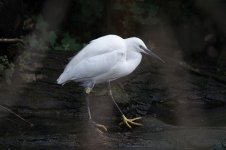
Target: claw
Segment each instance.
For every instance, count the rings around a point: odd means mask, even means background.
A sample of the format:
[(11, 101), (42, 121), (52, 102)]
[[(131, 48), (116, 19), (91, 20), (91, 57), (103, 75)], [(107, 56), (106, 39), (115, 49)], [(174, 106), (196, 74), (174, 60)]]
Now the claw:
[(143, 117), (132, 118), (134, 119), (127, 119), (123, 114), (122, 118), (123, 116), (123, 121), (129, 128), (133, 128), (132, 127), (131, 125), (144, 126), (140, 123), (135, 122), (133, 121), (139, 120)]
[(93, 124), (94, 124), (96, 128), (99, 133), (103, 134), (103, 133), (108, 131), (107, 127), (104, 125), (93, 122)]

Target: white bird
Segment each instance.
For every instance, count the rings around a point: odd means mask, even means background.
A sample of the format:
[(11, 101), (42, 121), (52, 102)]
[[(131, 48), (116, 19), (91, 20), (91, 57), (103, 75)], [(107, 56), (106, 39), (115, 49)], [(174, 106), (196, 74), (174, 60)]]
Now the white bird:
[[(143, 125), (134, 121), (141, 119), (141, 117), (130, 119), (126, 118), (117, 104), (114, 99), (111, 91), (110, 82), (117, 79), (128, 75), (134, 71), (140, 63), (142, 58), (141, 52), (143, 53), (151, 55), (163, 62), (165, 62), (161, 58), (148, 49), (142, 40), (138, 38), (134, 37), (124, 39), (116, 35), (107, 35), (96, 39), (92, 41), (81, 50), (78, 54), (73, 57), (64, 70), (64, 71), (57, 80), (57, 83), (62, 85), (70, 81), (80, 82), (83, 87), (85, 87), (85, 93), (89, 94), (95, 85), (101, 83), (109, 83), (109, 93), (113, 101), (119, 110), (122, 115), (123, 121), (130, 129), (132, 125)], [(89, 99), (87, 99), (88, 107), (88, 111), (90, 120), (96, 125), (96, 127), (106, 130), (108, 129), (103, 125), (98, 124), (93, 121), (91, 115), (89, 105)]]

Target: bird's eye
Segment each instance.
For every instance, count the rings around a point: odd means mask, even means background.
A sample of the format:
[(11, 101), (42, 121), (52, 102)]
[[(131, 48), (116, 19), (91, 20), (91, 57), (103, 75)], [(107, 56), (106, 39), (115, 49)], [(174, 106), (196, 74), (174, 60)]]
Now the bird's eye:
[(139, 44), (139, 48), (142, 48), (141, 44), (140, 46)]

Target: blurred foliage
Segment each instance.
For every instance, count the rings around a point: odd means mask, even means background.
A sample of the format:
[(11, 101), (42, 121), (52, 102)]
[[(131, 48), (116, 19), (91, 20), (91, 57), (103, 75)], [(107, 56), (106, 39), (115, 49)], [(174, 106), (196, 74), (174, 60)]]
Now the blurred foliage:
[(0, 56), (0, 76), (2, 76), (4, 71), (8, 68), (10, 64), (8, 59), (6, 55), (2, 55), (4, 56)]
[(131, 19), (138, 23), (143, 24), (156, 24), (160, 23), (157, 21), (159, 21), (157, 16), (160, 10), (159, 9), (159, 5), (152, 1), (145, 1), (147, 2), (142, 2), (136, 3), (138, 2), (131, 3), (130, 2), (128, 11), (132, 13)]
[(71, 2), (69, 11), (68, 12), (69, 16), (65, 19), (67, 23), (63, 23), (63, 29), (73, 34), (79, 36), (80, 40), (86, 39), (92, 39), (101, 35), (106, 34), (112, 33), (126, 36), (130, 35), (134, 35), (139, 30), (138, 26), (147, 25), (162, 25), (162, 18), (167, 18), (174, 23), (179, 23), (184, 21), (188, 21), (196, 13), (194, 10), (193, 1), (177, 0), (166, 1), (160, 0), (111, 0), (107, 1), (101, 0), (78, 0)]
[[(136, 35), (142, 30), (142, 26), (153, 25), (159, 25), (163, 24), (162, 19), (163, 17), (168, 18), (173, 22), (177, 23), (186, 20), (194, 14), (192, 2), (183, 0), (173, 0), (169, 1), (157, 0), (91, 0), (81, 0), (71, 1), (64, 20), (61, 25), (60, 29), (55, 30), (51, 30), (51, 28), (45, 20), (40, 13), (41, 10), (46, 1), (43, 0), (30, 3), (32, 2), (25, 0), (22, 2), (24, 3), (23, 7), (27, 9), (26, 12), (32, 14), (29, 14), (35, 23), (35, 28), (34, 33), (29, 35), (28, 44), (30, 48), (38, 50), (45, 50), (49, 49), (56, 50), (78, 50), (82, 48), (83, 44), (88, 42), (93, 39), (106, 34), (117, 34), (123, 37), (127, 37), (132, 35)], [(39, 11), (36, 9), (40, 9)]]
[[(32, 2), (28, 0), (20, 0), (19, 4), (12, 1), (11, 5), (18, 5), (19, 19), (20, 27), (23, 23), (21, 18), (32, 18), (35, 23), (36, 33), (29, 36), (29, 47), (36, 49), (50, 49), (61, 50), (77, 50), (81, 48), (83, 44), (97, 37), (107, 34), (117, 34), (126, 37), (132, 35), (136, 35), (141, 30), (143, 25), (162, 25), (162, 17), (168, 18), (172, 21), (177, 23), (190, 17), (194, 14), (193, 3), (192, 1), (180, 0), (173, 0), (169, 1), (159, 0), (81, 0), (71, 1), (65, 18), (61, 25), (60, 31), (52, 31), (46, 21), (40, 14), (46, 1), (44, 0)], [(17, 21), (17, 18), (13, 19)], [(24, 9), (26, 10), (19, 10)]]
[(52, 30), (49, 30), (49, 26), (46, 21), (45, 21), (41, 15), (37, 15), (39, 16), (34, 16), (33, 18), (36, 22), (36, 32), (29, 37), (29, 47), (33, 48), (31, 49), (44, 50), (48, 49), (57, 50), (67, 50), (65, 51), (72, 50), (78, 50), (83, 46), (75, 40), (76, 38), (72, 36), (67, 32), (58, 33)]
[[(198, 54), (195, 59), (200, 60), (199, 55), (208, 55), (204, 48), (209, 47), (209, 45), (206, 46), (203, 39), (209, 34), (214, 34), (218, 39), (222, 39), (221, 32), (217, 31), (219, 27), (215, 24), (214, 19), (210, 16), (206, 17), (202, 10), (198, 7), (195, 1), (179, 0), (172, 0), (168, 1), (164, 0), (82, 0), (70, 1), (64, 18), (58, 28), (53, 30), (49, 24), (45, 20), (45, 16), (47, 12), (42, 12), (47, 1), (43, 0), (37, 1), (19, 0), (20, 3), (11, 1), (0, 6), (4, 8), (4, 13), (0, 14), (7, 24), (12, 22), (12, 26), (4, 25), (11, 29), (8, 31), (4, 29), (4, 31), (11, 32), (15, 30), (19, 33), (15, 34), (25, 36), (29, 48), (36, 50), (46, 50), (50, 49), (55, 50), (78, 50), (83, 47), (83, 43), (87, 43), (91, 40), (107, 34), (116, 34), (124, 37), (135, 36), (142, 37), (145, 41), (146, 33), (144, 32), (166, 25), (170, 27), (174, 31), (181, 31), (179, 32), (175, 32), (175, 37), (182, 49), (185, 55), (191, 55), (193, 52)], [(25, 18), (27, 20), (32, 20), (31, 25), (35, 24), (31, 31), (27, 31), (22, 34), (19, 28), (23, 27)], [(16, 10), (10, 18), (3, 16), (6, 14), (11, 13), (12, 9), (7, 13), (7, 8), (14, 8), (12, 7), (5, 7), (9, 5), (15, 5)], [(221, 54), (221, 48), (218, 48), (220, 40), (218, 40), (215, 45), (210, 45), (216, 49), (217, 53)], [(225, 40), (223, 37), (223, 43), (221, 47), (224, 47)], [(197, 53), (198, 49), (201, 53)]]
[(73, 50), (79, 50), (81, 49), (83, 45), (82, 44), (77, 42), (68, 32), (66, 32), (63, 34), (61, 39), (59, 43), (57, 43), (57, 36), (55, 32), (50, 32), (53, 33), (49, 35), (51, 35), (49, 39), (50, 41), (51, 46), (53, 50), (66, 50), (64, 51)]

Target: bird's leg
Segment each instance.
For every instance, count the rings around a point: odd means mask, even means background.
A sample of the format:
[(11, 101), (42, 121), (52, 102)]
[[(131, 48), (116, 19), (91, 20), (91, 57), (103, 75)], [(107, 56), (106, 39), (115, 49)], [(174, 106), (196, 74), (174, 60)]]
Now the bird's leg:
[(96, 123), (96, 122), (92, 120), (92, 118), (90, 109), (89, 96), (87, 92), (86, 98), (88, 111), (89, 119), (91, 122), (96, 128), (98, 132), (102, 134), (104, 132), (102, 131), (107, 131), (107, 129), (104, 125)]
[(112, 100), (118, 109), (119, 111), (122, 115), (123, 123), (124, 123), (130, 128), (132, 128), (131, 124), (132, 125), (144, 126), (140, 123), (135, 122), (136, 120), (140, 120), (141, 118), (142, 117), (138, 117), (130, 119), (129, 119), (126, 117), (125, 116), (120, 108), (114, 99), (113, 95), (112, 94), (110, 82), (108, 82), (108, 86), (109, 94)]

